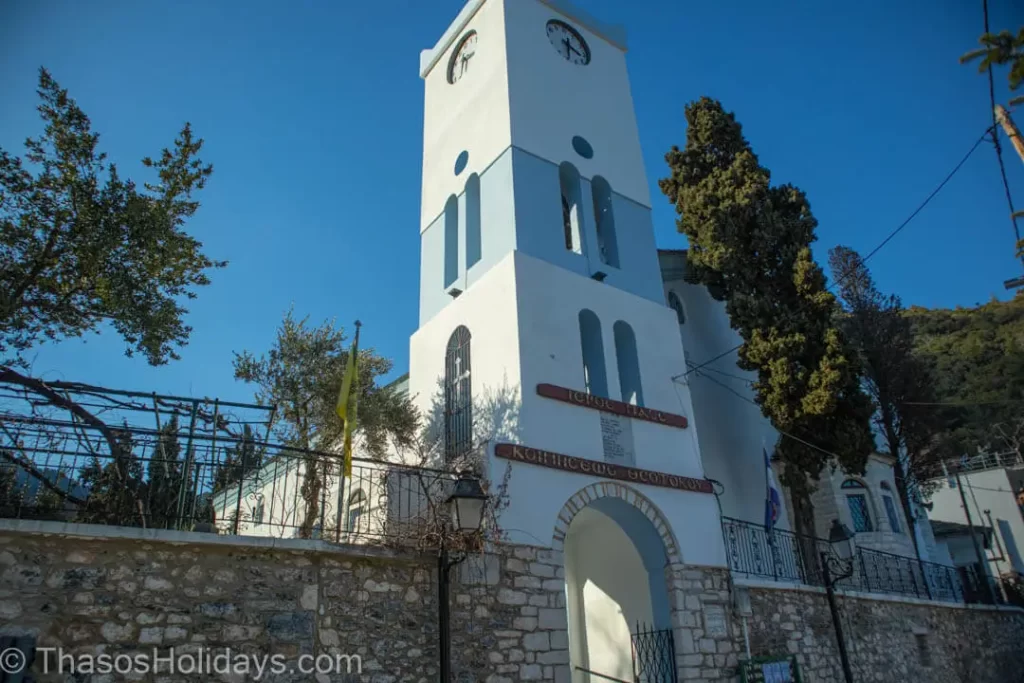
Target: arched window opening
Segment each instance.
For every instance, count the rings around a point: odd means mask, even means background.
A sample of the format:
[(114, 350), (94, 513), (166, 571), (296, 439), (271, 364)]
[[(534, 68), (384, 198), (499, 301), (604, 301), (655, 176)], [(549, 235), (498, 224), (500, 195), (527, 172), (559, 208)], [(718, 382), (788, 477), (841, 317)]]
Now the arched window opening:
[(602, 177), (596, 176), (592, 179), (591, 186), (597, 238), (601, 261), (610, 266), (619, 268), (619, 261), (615, 225), (612, 202), (612, 193), (609, 183)]
[(847, 503), (853, 523), (855, 532), (870, 532), (874, 530), (867, 497), (867, 489), (861, 482), (848, 478), (840, 487), (846, 491)]
[(902, 533), (901, 525), (894, 498), (893, 497), (892, 490), (888, 482), (882, 481), (880, 485), (882, 492), (882, 500), (891, 531), (895, 533)]
[(253, 522), (258, 525), (263, 523), (265, 511), (265, 501), (263, 495), (257, 495), (257, 496), (253, 510)]
[(451, 195), (446, 202), (444, 212), (444, 288), (448, 289), (457, 280), (458, 274), (458, 201), (456, 195)]
[(358, 489), (350, 495), (348, 506), (348, 512), (346, 521), (345, 530), (349, 532), (362, 531), (366, 531), (366, 529), (360, 529), (359, 522), (366, 512), (367, 500), (365, 494), (362, 489)]
[(466, 266), (467, 270), (481, 259), (482, 251), (481, 216), (480, 179), (478, 174), (474, 173), (469, 176), (465, 185), (466, 213)]
[(446, 348), (444, 391), (445, 405), (444, 421), (445, 429), (445, 458), (451, 460), (468, 452), (472, 447), (472, 399), (471, 395), (470, 332), (465, 326), (459, 326), (450, 337)]
[(676, 315), (678, 324), (682, 326), (685, 322), (685, 313), (681, 301), (674, 291), (670, 291), (668, 295), (668, 306), (673, 309)]
[(621, 401), (640, 406), (644, 405), (636, 339), (634, 332), (630, 325), (620, 320), (614, 324), (613, 331), (621, 395)]
[(608, 393), (602, 334), (599, 319), (595, 313), (588, 309), (582, 309), (579, 314), (579, 322), (583, 363), (585, 390), (591, 395), (609, 398)]
[(571, 163), (563, 162), (559, 168), (559, 176), (561, 193), (562, 221), (565, 245), (566, 249), (579, 254), (583, 254), (582, 239), (583, 232), (582, 225), (582, 214), (580, 204), (580, 178), (577, 170)]

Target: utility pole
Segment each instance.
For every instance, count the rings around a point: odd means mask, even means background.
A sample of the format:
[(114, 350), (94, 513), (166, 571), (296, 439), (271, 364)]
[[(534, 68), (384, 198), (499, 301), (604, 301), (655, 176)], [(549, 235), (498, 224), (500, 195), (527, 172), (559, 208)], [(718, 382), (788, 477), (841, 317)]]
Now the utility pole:
[[(1009, 113), (1002, 105), (996, 104), (994, 108), (994, 115), (997, 122), (1003, 129), (1021, 160), (1024, 164), (1024, 139)], [(1022, 276), (1004, 281), (1004, 287), (1009, 290), (1018, 288), (1024, 285), (1024, 276)], [(1017, 218), (1022, 212), (1018, 212), (1010, 217), (1015, 223)], [(992, 132), (993, 136), (998, 135), (994, 129)]]
[(991, 586), (987, 579), (987, 574), (985, 570), (987, 564), (976, 535), (969, 507), (967, 503), (960, 474), (961, 467), (958, 466), (955, 474), (957, 487), (959, 492), (968, 525), (971, 538), (978, 562), (978, 579), (979, 583), (983, 583), (985, 587), (985, 592), (992, 602), (995, 605), (995, 597)]
[(996, 121), (1000, 124), (1011, 142), (1023, 163), (1024, 161), (1024, 139), (1010, 116), (1009, 112), (1001, 104), (996, 104), (994, 109)]

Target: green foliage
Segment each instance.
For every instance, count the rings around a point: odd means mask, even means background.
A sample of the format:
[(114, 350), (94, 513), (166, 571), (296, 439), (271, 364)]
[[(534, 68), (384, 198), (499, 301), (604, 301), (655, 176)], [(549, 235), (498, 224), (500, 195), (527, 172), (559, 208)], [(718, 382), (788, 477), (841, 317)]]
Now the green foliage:
[(86, 505), (78, 511), (76, 521), (111, 525), (190, 529), (193, 523), (211, 520), (210, 510), (205, 496), (198, 493), (194, 478), (197, 466), (194, 455), (190, 460), (179, 442), (180, 427), (176, 417), (160, 428), (153, 442), (137, 443), (127, 431), (118, 431), (119, 446), (113, 458), (103, 459), (95, 458), (80, 471), (80, 482), (88, 491)]
[[(1011, 65), (1008, 76), (1010, 91), (1016, 91), (1024, 80), (1024, 28), (1021, 28), (1015, 36), (1007, 29), (997, 34), (987, 32), (978, 39), (982, 47), (968, 52), (960, 58), (962, 64), (982, 58), (979, 64), (979, 73), (985, 73), (995, 65)], [(1016, 104), (1024, 101), (1024, 95), (1010, 99), (1010, 104)]]
[(916, 349), (932, 370), (938, 401), (959, 404), (946, 411), (947, 425), (956, 453), (974, 453), (980, 448), (993, 452), (1015, 451), (1024, 454), (1024, 420), (1020, 412), (1024, 402), (1024, 294), (1020, 294), (1005, 303), (995, 300), (975, 308), (935, 309), (912, 307), (905, 313), (914, 330)]
[[(705, 284), (716, 297), (725, 301), (732, 325), (743, 339), (738, 365), (759, 374), (754, 386), (759, 406), (777, 429), (836, 453), (846, 471), (861, 472), (872, 446), (869, 422), (871, 403), (859, 387), (857, 366), (835, 321), (836, 300), (825, 288), (825, 276), (810, 253), (816, 223), (804, 194), (792, 185), (772, 186), (768, 169), (760, 166), (733, 115), (712, 99), (702, 98), (686, 107), (687, 141), (684, 150), (674, 146), (666, 156), (671, 175), (659, 182), (663, 193), (677, 206), (679, 230), (688, 237), (689, 280)], [(809, 480), (817, 477), (829, 458), (826, 454), (795, 439), (782, 438), (776, 450), (786, 466), (781, 478), (805, 503)]]
[[(12, 454), (5, 450), (2, 457), (4, 462), (0, 462), (0, 516), (5, 517), (41, 519), (57, 518), (63, 506), (63, 501), (60, 496), (44, 486), (39, 486), (31, 497), (26, 497), (27, 478), (19, 467), (11, 463)], [(58, 485), (68, 480), (59, 473), (56, 479)], [(19, 473), (23, 478), (19, 482)]]
[(830, 250), (830, 266), (839, 288), (839, 296), (844, 313), (839, 324), (857, 356), (862, 372), (863, 385), (874, 405), (874, 422), (890, 456), (896, 459), (896, 482), (907, 519), (914, 519), (911, 495), (917, 491), (916, 481), (932, 473), (935, 460), (943, 452), (935, 437), (943, 431), (942, 413), (933, 407), (919, 404), (935, 402), (934, 379), (928, 365), (915, 353), (915, 339), (910, 321), (903, 313), (902, 302), (897, 295), (883, 295), (877, 288), (865, 264), (857, 252), (845, 246), (838, 246)]
[(179, 357), (176, 350), (186, 344), (192, 329), (182, 321), (187, 311), (181, 301), (196, 297), (196, 288), (209, 284), (208, 271), (227, 264), (204, 256), (202, 244), (182, 230), (200, 206), (194, 195), (204, 187), (213, 169), (198, 158), (202, 145), (186, 123), (171, 149), (164, 149), (156, 160), (145, 158), (142, 164), (155, 172), (157, 181), (140, 186), (121, 175), (98, 149), (99, 135), (92, 131), (89, 118), (44, 68), (39, 77), (40, 114), (45, 127), (41, 137), (27, 139), (25, 160), (0, 149), (0, 363), (25, 366), (21, 354), (42, 342), (81, 336), (109, 323), (126, 340), (126, 354), (141, 353), (155, 366)]
[(85, 508), (78, 511), (77, 522), (130, 526), (145, 526), (145, 511), (142, 505), (144, 497), (143, 465), (133, 452), (133, 446), (130, 433), (122, 431), (117, 434), (118, 446), (112, 458), (102, 460), (97, 456), (81, 470), (80, 479), (89, 492)]
[(236, 443), (226, 448), (222, 461), (218, 464), (213, 478), (212, 493), (215, 494), (242, 480), (250, 474), (259, 470), (264, 460), (263, 453), (258, 447), (258, 443), (250, 425), (246, 424), (241, 437)]
[[(348, 351), (343, 330), (328, 320), (318, 326), (310, 326), (307, 318), (297, 321), (291, 309), (285, 316), (270, 351), (258, 357), (250, 351), (236, 352), (233, 361), (235, 378), (255, 385), (255, 400), (261, 405), (277, 406), (276, 433), (283, 444), (300, 448), (327, 450), (340, 443), (343, 437), (343, 426), (335, 411)], [(359, 415), (358, 428), (364, 439), (363, 447), (371, 457), (381, 459), (386, 455), (389, 437), (399, 446), (410, 446), (419, 422), (410, 400), (390, 387), (377, 385), (377, 380), (392, 370), (392, 361), (376, 353), (372, 348), (361, 347), (359, 351)]]

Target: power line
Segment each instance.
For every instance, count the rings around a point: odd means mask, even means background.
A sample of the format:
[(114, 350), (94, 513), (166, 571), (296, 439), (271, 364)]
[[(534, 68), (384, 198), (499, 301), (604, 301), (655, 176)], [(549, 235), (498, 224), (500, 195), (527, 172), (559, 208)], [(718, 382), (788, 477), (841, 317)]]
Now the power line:
[[(839, 460), (840, 456), (821, 447), (779, 429), (773, 425), (772, 428), (781, 435), (817, 450), (829, 456)], [(712, 377), (702, 373), (699, 376), (709, 380), (720, 386), (739, 398), (758, 408), (760, 412), (760, 407), (756, 402), (734, 390), (734, 389)]]
[(744, 382), (753, 385), (757, 381), (742, 377), (738, 375), (731, 374), (721, 370), (714, 368), (706, 368), (706, 370), (713, 372), (726, 377)]
[[(987, 70), (990, 102), (990, 109), (992, 117), (992, 125), (991, 134), (995, 149), (1003, 185), (1010, 213), (1011, 222), (1015, 237), (1015, 252), (1022, 239), (1017, 223), (1016, 213), (1002, 155), (1002, 149), (998, 134), (998, 122), (996, 114), (996, 105), (994, 79), (992, 64), (990, 63)], [(984, 34), (990, 34), (988, 4), (987, 0), (982, 0), (983, 8)], [(1021, 257), (1024, 263), (1024, 253)]]
[[(865, 263), (876, 254), (905, 228), (920, 213), (957, 173), (998, 124), (994, 124), (986, 130), (965, 155), (914, 211), (894, 229), (870, 252), (861, 261)], [(705, 361), (690, 368), (685, 372), (673, 378), (684, 377), (734, 352), (743, 346), (743, 342)], [(826, 290), (830, 290), (839, 285), (848, 275), (837, 278)]]
[(999, 399), (1001, 400), (981, 401), (962, 401), (940, 402), (902, 402), (902, 405), (915, 406), (936, 406), (963, 407), (987, 405), (1024, 403), (1024, 399)]

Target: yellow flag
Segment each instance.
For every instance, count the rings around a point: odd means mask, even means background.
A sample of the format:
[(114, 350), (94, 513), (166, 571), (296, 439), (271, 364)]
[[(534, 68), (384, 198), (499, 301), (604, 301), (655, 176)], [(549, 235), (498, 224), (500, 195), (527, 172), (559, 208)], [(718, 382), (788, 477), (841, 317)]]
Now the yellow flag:
[(357, 321), (355, 338), (351, 346), (336, 409), (337, 414), (344, 421), (344, 443), (343, 447), (344, 465), (344, 476), (350, 479), (352, 467), (352, 436), (356, 427), (357, 419), (359, 386), (358, 377), (358, 346), (360, 325)]

